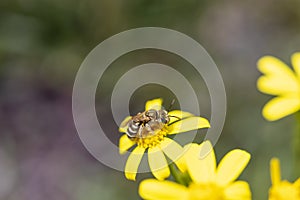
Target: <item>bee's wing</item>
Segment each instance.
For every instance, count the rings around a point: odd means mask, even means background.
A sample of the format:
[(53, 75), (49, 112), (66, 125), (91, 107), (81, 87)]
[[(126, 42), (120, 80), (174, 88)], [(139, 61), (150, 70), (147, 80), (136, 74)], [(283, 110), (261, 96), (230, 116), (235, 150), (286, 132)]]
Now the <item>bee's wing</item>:
[(145, 129), (144, 123), (143, 125), (142, 123), (139, 127), (136, 136), (137, 134), (137, 137), (142, 138), (145, 136), (143, 134), (145, 133), (143, 133)]
[(127, 131), (129, 122), (130, 122), (132, 118), (133, 117), (129, 116), (125, 118), (121, 123), (119, 127), (119, 132), (124, 132), (125, 133)]
[(149, 122), (138, 131), (141, 131), (139, 136), (142, 138), (146, 138), (146, 137), (155, 135), (158, 131), (160, 131), (164, 124), (158, 121), (151, 121)]

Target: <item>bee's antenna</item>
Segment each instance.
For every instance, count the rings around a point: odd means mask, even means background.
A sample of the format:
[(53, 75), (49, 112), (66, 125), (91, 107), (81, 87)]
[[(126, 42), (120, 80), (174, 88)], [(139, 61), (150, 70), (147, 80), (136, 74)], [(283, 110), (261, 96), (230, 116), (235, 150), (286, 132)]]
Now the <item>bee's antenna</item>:
[(182, 119), (176, 116), (170, 116), (168, 117), (178, 118), (176, 119), (180, 120)]
[(175, 100), (174, 98), (171, 102), (171, 103), (168, 109), (167, 110), (168, 113), (174, 104), (175, 102)]

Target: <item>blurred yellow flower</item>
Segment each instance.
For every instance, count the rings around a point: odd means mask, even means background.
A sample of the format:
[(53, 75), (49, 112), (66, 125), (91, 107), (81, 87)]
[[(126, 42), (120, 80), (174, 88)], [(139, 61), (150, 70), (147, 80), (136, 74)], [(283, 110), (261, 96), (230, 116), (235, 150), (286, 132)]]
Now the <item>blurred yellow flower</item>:
[[(137, 171), (142, 158), (144, 153), (148, 150), (148, 162), (151, 170), (154, 176), (159, 180), (163, 180), (169, 176), (170, 172), (167, 161), (165, 155), (177, 164), (180, 169), (183, 169), (181, 164), (177, 161), (183, 153), (183, 148), (177, 143), (173, 140), (167, 137), (167, 135), (171, 135), (189, 131), (204, 128), (209, 128), (210, 126), (209, 122), (204, 118), (195, 116), (191, 113), (185, 112), (178, 110), (174, 110), (167, 113), (171, 116), (176, 116), (171, 118), (168, 124), (167, 124), (160, 130), (154, 135), (143, 138), (129, 138), (126, 134), (127, 126), (124, 127), (120, 126), (119, 131), (125, 133), (119, 140), (119, 146), (120, 154), (123, 154), (127, 152), (127, 150), (136, 145), (136, 146), (130, 154), (126, 163), (125, 170), (125, 175), (127, 179), (131, 180), (135, 180)], [(162, 107), (162, 99), (155, 99), (146, 102), (145, 109), (146, 111), (152, 109), (160, 110)], [(128, 116), (121, 124), (122, 124), (127, 120), (132, 117)], [(178, 118), (182, 120), (178, 120)]]
[[(233, 150), (226, 154), (217, 167), (216, 166), (216, 160), (213, 148), (209, 141), (206, 141), (199, 145), (194, 143), (184, 146), (186, 152), (182, 158), (186, 164), (187, 171), (192, 180), (188, 187), (169, 181), (160, 181), (153, 179), (149, 179), (142, 181), (139, 187), (139, 193), (142, 198), (149, 200), (218, 200), (251, 200), (251, 192), (248, 183), (244, 181), (235, 181), (247, 165), (250, 159), (250, 154), (245, 151), (237, 149)], [(201, 152), (210, 152), (204, 157), (200, 158)]]
[(300, 177), (295, 183), (291, 183), (285, 180), (282, 181), (281, 178), (280, 163), (278, 159), (274, 158), (273, 158), (270, 163), (270, 170), (271, 174), (272, 186), (269, 191), (269, 200), (300, 200)]
[(286, 116), (296, 112), (300, 110), (300, 53), (294, 53), (291, 57), (291, 61), (294, 68), (294, 71), (291, 69), (284, 63), (280, 60), (274, 57), (270, 56), (265, 56), (261, 58), (258, 62), (258, 68), (264, 75), (259, 78), (257, 82), (257, 86), (260, 91), (264, 93), (276, 96), (276, 97), (269, 101), (264, 107), (262, 113), (267, 120), (272, 121), (280, 119)]

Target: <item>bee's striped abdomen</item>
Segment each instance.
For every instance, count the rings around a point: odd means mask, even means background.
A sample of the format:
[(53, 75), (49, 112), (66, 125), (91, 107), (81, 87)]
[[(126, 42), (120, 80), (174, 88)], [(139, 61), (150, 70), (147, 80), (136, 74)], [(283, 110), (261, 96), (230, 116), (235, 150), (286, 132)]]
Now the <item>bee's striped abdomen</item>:
[(128, 124), (127, 135), (130, 137), (135, 137), (137, 134), (140, 127), (140, 123), (138, 122), (132, 122)]

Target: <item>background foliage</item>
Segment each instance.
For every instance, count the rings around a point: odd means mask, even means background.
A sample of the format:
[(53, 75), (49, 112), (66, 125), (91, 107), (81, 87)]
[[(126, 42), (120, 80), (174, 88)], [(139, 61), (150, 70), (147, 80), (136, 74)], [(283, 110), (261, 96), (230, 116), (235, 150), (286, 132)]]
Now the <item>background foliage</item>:
[[(217, 157), (220, 158), (233, 148), (247, 149), (252, 155), (252, 159), (241, 178), (249, 181), (253, 194), (253, 199), (266, 199), (270, 184), (269, 171), (269, 161), (272, 156), (277, 156), (282, 160), (284, 178), (291, 178), (292, 162), (290, 141), (294, 122), (293, 115), (275, 123), (267, 123), (260, 114), (262, 106), (270, 97), (259, 93), (256, 88), (256, 80), (259, 75), (255, 65), (258, 58), (266, 54), (271, 54), (279, 57), (289, 63), (289, 56), (300, 48), (300, 0), (275, 1), (271, 0), (263, 1), (256, 0), (242, 1), (189, 0), (185, 1), (173, 0), (138, 0), (126, 1), (116, 0), (88, 1), (70, 0), (5, 0), (0, 2), (0, 166), (0, 199), (12, 200), (27, 199), (35, 200), (44, 199), (66, 200), (73, 199), (77, 200), (116, 199), (138, 199), (136, 182), (127, 181), (122, 173), (105, 167), (93, 158), (82, 145), (74, 128), (71, 109), (71, 98), (73, 82), (77, 71), (84, 57), (100, 42), (114, 34), (132, 28), (144, 26), (159, 26), (177, 30), (187, 34), (201, 43), (214, 59), (222, 74), (227, 92), (228, 110), (225, 128), (216, 147)], [(169, 64), (183, 73), (192, 81), (197, 78), (188, 64), (172, 55), (165, 52), (146, 50), (124, 56), (114, 63), (103, 80), (103, 89), (97, 93), (97, 109), (103, 124), (106, 124), (106, 130), (111, 133), (110, 138), (116, 142), (119, 135), (116, 124), (112, 121), (111, 114), (106, 105), (110, 98), (111, 86), (122, 74), (133, 66), (151, 61)], [(130, 106), (132, 113), (142, 110), (145, 99), (161, 96), (169, 103), (173, 94), (165, 88), (153, 84), (139, 89), (132, 98)], [(194, 84), (197, 90), (204, 116), (209, 117), (209, 97), (205, 86)], [(138, 182), (144, 177), (140, 175)]]

